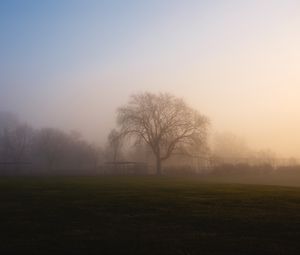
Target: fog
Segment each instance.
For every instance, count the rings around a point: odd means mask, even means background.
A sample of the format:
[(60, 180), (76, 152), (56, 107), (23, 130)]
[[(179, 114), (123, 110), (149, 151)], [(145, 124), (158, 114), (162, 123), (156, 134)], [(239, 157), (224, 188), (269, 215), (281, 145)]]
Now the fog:
[(299, 74), (300, 40), (300, 31), (299, 1), (217, 1), (213, 3), (206, 1), (127, 1), (99, 2), (93, 1), (29, 2), (1, 1), (0, 6), (0, 56), (0, 108), (2, 112), (10, 112), (16, 114), (20, 120), (37, 129), (48, 127), (60, 129), (68, 133), (75, 130), (81, 133), (85, 140), (101, 148), (105, 147), (110, 130), (116, 127), (117, 108), (129, 102), (129, 95), (146, 91), (155, 93), (167, 92), (184, 99), (191, 107), (210, 118), (209, 140), (212, 145), (215, 136), (221, 133), (231, 133), (241, 138), (251, 151), (271, 151), (280, 158), (300, 158), (300, 140), (298, 132), (300, 128), (299, 108), (300, 80)]

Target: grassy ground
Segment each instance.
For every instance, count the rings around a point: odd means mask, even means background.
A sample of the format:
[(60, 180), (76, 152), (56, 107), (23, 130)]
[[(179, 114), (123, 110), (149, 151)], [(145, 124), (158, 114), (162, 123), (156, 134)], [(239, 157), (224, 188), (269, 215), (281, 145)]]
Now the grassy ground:
[(0, 254), (244, 254), (300, 254), (300, 188), (287, 187), (205, 183), (195, 179), (187, 179), (160, 177), (57, 177), (39, 178), (30, 177), (26, 178), (0, 178)]

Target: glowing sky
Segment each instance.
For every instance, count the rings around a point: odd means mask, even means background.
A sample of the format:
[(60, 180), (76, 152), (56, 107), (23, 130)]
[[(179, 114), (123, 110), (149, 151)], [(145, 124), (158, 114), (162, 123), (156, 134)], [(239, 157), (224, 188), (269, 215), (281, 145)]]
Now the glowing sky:
[(212, 131), (230, 131), (244, 137), (250, 145), (256, 148), (270, 148), (283, 156), (292, 155), (300, 158), (300, 0), (294, 0), (217, 0), (213, 1), (165, 0), (144, 1), (140, 0), (72, 1), (57, 0), (49, 1), (27, 1), (1, 0), (0, 5), (0, 109), (17, 113), (20, 117), (37, 126), (53, 126), (62, 128), (79, 130), (89, 139), (98, 142), (103, 142), (110, 128), (114, 126), (116, 108), (126, 102), (130, 94), (143, 91), (159, 91), (170, 92), (183, 98), (198, 110), (210, 117), (212, 124)]

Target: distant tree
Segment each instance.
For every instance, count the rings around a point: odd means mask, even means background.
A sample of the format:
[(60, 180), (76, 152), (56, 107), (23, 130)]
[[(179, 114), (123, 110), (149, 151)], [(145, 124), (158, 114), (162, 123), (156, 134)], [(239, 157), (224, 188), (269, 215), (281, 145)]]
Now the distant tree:
[(13, 114), (9, 112), (0, 111), (0, 162), (7, 162), (12, 160), (11, 150), (10, 145), (10, 140), (11, 134), (17, 127), (20, 124), (18, 118)]
[(14, 114), (5, 112), (0, 112), (0, 161), (17, 164), (22, 162), (26, 160), (26, 157), (28, 157), (29, 151), (31, 148), (34, 132), (33, 128), (28, 125), (21, 122), (18, 119)]
[(260, 164), (261, 165), (268, 165), (274, 167), (275, 167), (278, 160), (278, 155), (276, 155), (276, 153), (269, 149), (263, 149), (265, 150), (260, 150), (255, 153), (255, 159), (256, 163)]
[(75, 131), (68, 133), (58, 129), (50, 128), (45, 128), (38, 130), (33, 129), (32, 127), (22, 122), (12, 113), (0, 111), (0, 173), (11, 169), (18, 170), (23, 170), (24, 163), (30, 162), (30, 165), (26, 164), (26, 169), (32, 172), (44, 170), (44, 168), (53, 169), (59, 167), (59, 170), (66, 171), (80, 171), (96, 169), (103, 158), (103, 151), (96, 146), (86, 141), (79, 132)]
[(35, 139), (35, 145), (36, 157), (38, 161), (48, 168), (48, 170), (59, 170), (57, 169), (68, 171), (66, 170), (72, 169), (75, 171), (96, 168), (100, 159), (101, 154), (100, 149), (85, 141), (80, 134), (80, 133), (73, 131), (69, 133), (64, 132), (58, 129), (50, 128), (43, 128), (37, 132)]
[(100, 149), (84, 140), (79, 132), (72, 131), (69, 135), (66, 136), (67, 141), (65, 148), (65, 153), (68, 160), (68, 162), (65, 162), (70, 166), (74, 165), (72, 166), (75, 168), (89, 167), (90, 168), (96, 168), (100, 159), (101, 153), (102, 153)]
[(5, 133), (6, 147), (8, 149), (10, 157), (10, 161), (16, 163), (20, 163), (25, 160), (26, 156), (31, 148), (33, 142), (34, 130), (29, 126), (25, 124), (21, 124), (14, 129), (13, 129)]
[(166, 93), (155, 94), (149, 93), (142, 93), (140, 94), (132, 95), (128, 104), (118, 109), (118, 124), (120, 125), (122, 134), (132, 136), (137, 139), (144, 140), (150, 147), (156, 159), (156, 171), (159, 176), (162, 172), (162, 162), (170, 157), (174, 150), (184, 144), (188, 144), (201, 143), (198, 141), (205, 141), (207, 134), (207, 129), (209, 121), (207, 117), (202, 115), (195, 110), (191, 108), (181, 99)]
[(108, 138), (108, 152), (113, 162), (115, 162), (119, 159), (123, 142), (123, 138), (121, 133), (114, 129), (109, 133)]
[(93, 167), (96, 168), (100, 165), (99, 164), (103, 162), (104, 157), (104, 153), (102, 148), (94, 145), (89, 145), (88, 148), (89, 148), (88, 153), (90, 161), (91, 162)]
[(47, 165), (48, 169), (52, 169), (57, 166), (64, 157), (66, 144), (68, 141), (67, 142), (67, 137), (65, 133), (57, 129), (51, 128), (43, 128), (37, 133), (36, 140), (36, 144), (35, 142), (38, 158)]
[(215, 158), (219, 158), (225, 161), (224, 163), (235, 163), (240, 162), (238, 161), (242, 159), (246, 160), (247, 158), (251, 158), (253, 153), (252, 151), (248, 146), (244, 139), (232, 133), (228, 132), (223, 132), (225, 133), (219, 133), (215, 135), (213, 143), (213, 154)]

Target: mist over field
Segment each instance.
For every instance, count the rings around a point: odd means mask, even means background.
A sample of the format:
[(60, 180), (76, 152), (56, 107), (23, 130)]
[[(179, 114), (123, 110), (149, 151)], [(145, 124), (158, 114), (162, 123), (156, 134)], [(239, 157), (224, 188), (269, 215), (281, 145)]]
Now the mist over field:
[(28, 254), (121, 255), (126, 254), (177, 255), (256, 255), (300, 255), (300, 102), (300, 0), (87, 0), (0, 0), (0, 254)]
[(283, 158), (300, 157), (299, 120), (299, 78), (300, 37), (299, 1), (195, 1), (96, 1), (42, 1), (32, 1), (26, 2), (14, 1), (1, 1), (0, 8), (1, 54), (0, 67), (0, 110), (14, 113), (21, 119), (37, 128), (46, 127), (55, 127), (66, 131), (77, 130), (90, 142), (103, 146), (111, 129), (115, 127), (116, 109), (126, 103), (131, 94), (147, 91), (154, 92), (168, 92), (183, 99), (194, 108), (209, 117), (211, 121), (211, 134), (229, 132), (241, 137), (256, 150), (264, 150), (269, 149)]
[[(295, 182), (300, 157), (299, 120), (299, 81), (300, 34), (299, 1), (184, 1), (111, 1), (27, 1), (1, 1), (0, 6), (1, 45), (0, 50), (0, 110), (1, 162), (2, 173), (9, 174), (43, 173), (94, 174), (129, 172), (175, 174), (213, 174), (224, 171), (229, 175), (237, 171), (249, 172), (255, 177), (287, 168), (291, 178)], [(136, 122), (131, 116), (138, 116), (145, 121)], [(132, 170), (133, 165), (144, 170)], [(176, 112), (175, 123), (171, 112)], [(140, 115), (147, 108), (148, 114)], [(161, 114), (156, 116), (156, 110)]]

